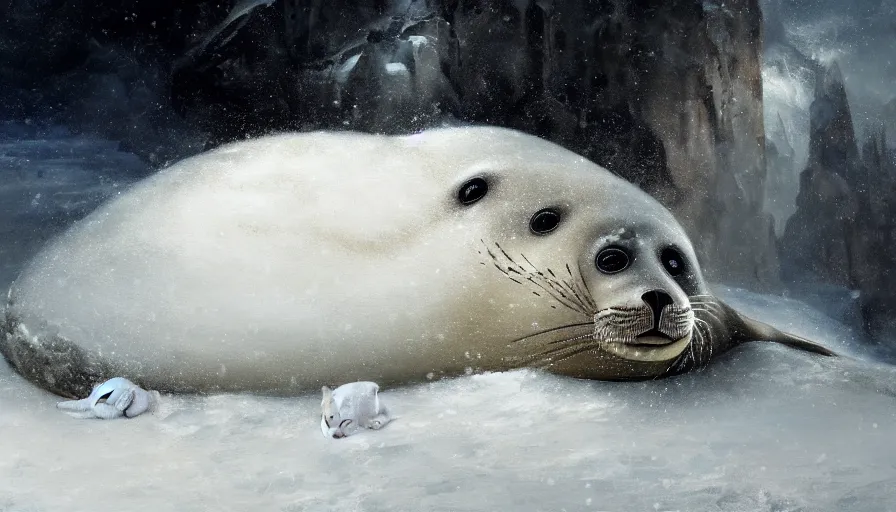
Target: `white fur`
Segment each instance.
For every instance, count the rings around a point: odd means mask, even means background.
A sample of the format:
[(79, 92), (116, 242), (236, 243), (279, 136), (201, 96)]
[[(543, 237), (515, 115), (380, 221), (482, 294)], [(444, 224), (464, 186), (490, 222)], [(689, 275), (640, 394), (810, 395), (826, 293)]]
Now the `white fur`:
[[(567, 265), (581, 278), (597, 308), (640, 305), (643, 292), (664, 288), (681, 304), (688, 300), (656, 258), (639, 257), (627, 271), (609, 277), (598, 272), (593, 262), (602, 238), (624, 231), (652, 251), (673, 241), (696, 266), (692, 246), (671, 213), (641, 190), (580, 156), (544, 140), (503, 128), (443, 128), (401, 138), (347, 133), (287, 134), (234, 143), (183, 161), (148, 178), (92, 213), (40, 253), (13, 285), (11, 312), (31, 330), (58, 333), (117, 374), (163, 391), (267, 391), (290, 394), (316, 388), (332, 379), (404, 382), (481, 370), (501, 370), (525, 365), (519, 358), (544, 349), (547, 337), (535, 345), (510, 341), (553, 327), (591, 321), (592, 317), (571, 311), (533, 285), (516, 283), (496, 269), (488, 254), (498, 244), (520, 263), (565, 274)], [(572, 375), (596, 378), (630, 372), (631, 364), (613, 366), (614, 355), (595, 352), (579, 356)], [(547, 236), (533, 235), (528, 223), (535, 212), (550, 205), (564, 210), (562, 224)], [(461, 206), (456, 199), (459, 186), (474, 176), (486, 176), (491, 183), (488, 195), (475, 205)]]
[(391, 418), (385, 406), (381, 402), (378, 395), (379, 386), (372, 382), (355, 382), (342, 385), (333, 390), (326, 386), (322, 387), (322, 407), (321, 429), (324, 436), (334, 438), (346, 437), (355, 433), (362, 429), (371, 429), (378, 430), (390, 422)]

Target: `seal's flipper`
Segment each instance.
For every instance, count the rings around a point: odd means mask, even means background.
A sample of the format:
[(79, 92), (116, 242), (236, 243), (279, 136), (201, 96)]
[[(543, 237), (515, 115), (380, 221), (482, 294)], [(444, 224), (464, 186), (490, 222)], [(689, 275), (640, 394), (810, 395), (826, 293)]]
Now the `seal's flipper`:
[(797, 349), (825, 356), (839, 356), (835, 352), (819, 344), (798, 336), (781, 331), (765, 323), (746, 317), (721, 301), (717, 302), (724, 309), (728, 317), (732, 340), (737, 344), (752, 341), (764, 341), (778, 343)]
[(782, 333), (786, 339), (767, 340), (774, 342), (783, 344), (788, 346), (794, 348), (813, 353), (830, 357), (838, 357), (839, 355), (833, 351), (813, 342), (782, 332)]
[(767, 341), (782, 344), (797, 349), (825, 356), (837, 356), (838, 354), (821, 345), (801, 337), (781, 331), (767, 324), (740, 315), (744, 323), (753, 334), (752, 339), (759, 341)]
[(79, 400), (78, 399), (65, 401), (57, 403), (57, 407), (61, 410), (75, 412), (82, 412), (91, 411), (93, 406), (91, 402), (91, 398), (87, 397)]
[(376, 416), (367, 420), (363, 426), (369, 429), (378, 430), (386, 426), (392, 419), (386, 411)]

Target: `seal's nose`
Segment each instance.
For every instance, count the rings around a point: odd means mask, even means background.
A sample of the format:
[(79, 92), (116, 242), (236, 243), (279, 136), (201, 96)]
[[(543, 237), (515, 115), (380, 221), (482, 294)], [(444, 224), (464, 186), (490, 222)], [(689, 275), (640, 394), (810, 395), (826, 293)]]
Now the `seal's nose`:
[(653, 312), (653, 329), (658, 329), (662, 311), (665, 307), (673, 304), (674, 302), (670, 295), (661, 290), (653, 290), (643, 294), (641, 298), (651, 309)]

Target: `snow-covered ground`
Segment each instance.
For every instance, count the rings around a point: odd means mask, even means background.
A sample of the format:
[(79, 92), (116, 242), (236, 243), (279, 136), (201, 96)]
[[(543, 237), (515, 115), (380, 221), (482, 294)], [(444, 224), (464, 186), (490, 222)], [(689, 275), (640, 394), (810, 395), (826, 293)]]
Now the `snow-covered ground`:
[[(720, 295), (744, 312), (858, 357), (824, 358), (758, 342), (728, 353), (703, 371), (671, 379), (638, 383), (612, 383), (574, 380), (531, 371), (473, 376), (385, 390), (380, 394), (397, 419), (383, 430), (366, 432), (341, 440), (324, 439), (319, 428), (320, 395), (274, 399), (247, 395), (165, 396), (156, 414), (116, 421), (76, 420), (54, 409), (57, 398), (24, 382), (0, 359), (0, 511), (191, 511), (195, 510), (368, 511), (792, 511), (839, 510), (855, 512), (896, 509), (896, 367), (873, 362), (855, 332), (798, 301), (721, 288)], [(46, 238), (82, 213), (61, 217), (53, 213), (69, 200), (86, 208), (144, 171), (125, 171), (128, 160), (99, 142), (65, 137), (53, 142), (18, 145), (0, 145), (0, 255), (6, 280)], [(45, 160), (58, 161), (58, 148), (90, 148), (99, 162), (119, 161), (104, 184), (77, 169), (98, 164), (88, 157), (60, 165), (56, 180), (36, 177)], [(61, 220), (46, 225), (47, 215)]]
[(580, 381), (527, 371), (467, 377), (384, 391), (381, 396), (399, 418), (381, 431), (369, 431), (341, 440), (324, 439), (319, 429), (319, 397), (269, 398), (238, 395), (165, 397), (159, 412), (132, 420), (75, 420), (54, 409), (55, 398), (28, 385), (2, 365), (0, 375), (0, 511), (37, 511), (346, 510), (710, 510), (753, 511), (816, 510), (880, 511), (896, 509), (896, 369), (850, 360), (824, 359), (773, 346), (754, 344), (733, 352), (704, 371), (678, 378), (642, 383), (612, 383)]

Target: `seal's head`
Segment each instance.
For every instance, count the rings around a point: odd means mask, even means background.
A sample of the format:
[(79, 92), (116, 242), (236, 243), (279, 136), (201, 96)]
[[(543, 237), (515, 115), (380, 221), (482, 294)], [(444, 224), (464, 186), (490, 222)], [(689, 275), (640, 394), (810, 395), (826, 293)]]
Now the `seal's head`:
[(757, 332), (744, 327), (748, 321), (710, 295), (690, 239), (670, 211), (640, 189), (588, 160), (540, 139), (494, 128), (488, 130), (456, 132), (456, 137), (475, 135), (476, 142), (467, 141), (461, 146), (478, 149), (459, 159), (454, 200), (461, 221), (487, 224), (477, 231), (488, 236), (480, 241), (479, 254), (489, 273), (500, 273), (515, 291), (494, 289), (490, 302), (510, 296), (521, 297), (503, 306), (515, 311), (492, 315), (492, 319), (509, 317), (531, 326), (526, 333), (509, 343), (504, 358), (526, 366), (544, 366), (555, 372), (578, 377), (600, 379), (645, 379), (682, 371), (706, 363), (713, 352), (720, 353)]

